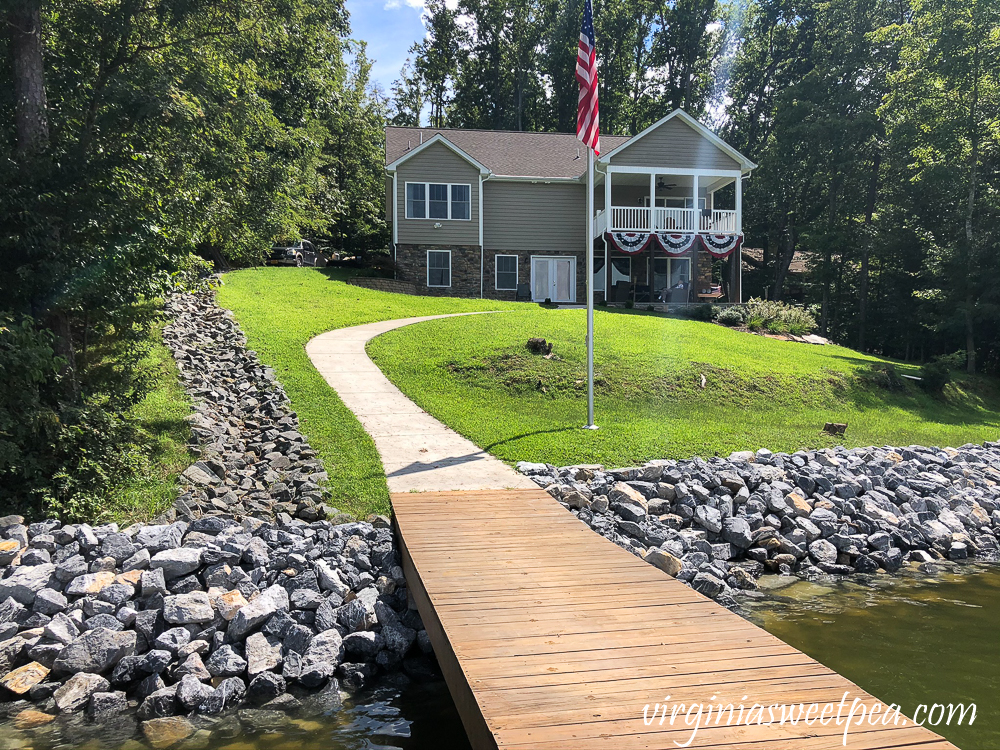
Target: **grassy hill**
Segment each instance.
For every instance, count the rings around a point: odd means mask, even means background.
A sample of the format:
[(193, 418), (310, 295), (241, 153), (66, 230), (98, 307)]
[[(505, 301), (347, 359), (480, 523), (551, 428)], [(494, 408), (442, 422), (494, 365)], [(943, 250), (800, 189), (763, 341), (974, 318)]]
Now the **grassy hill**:
[[(708, 324), (631, 311), (596, 312), (597, 433), (580, 429), (586, 418), (584, 311), (543, 309), (537, 305), (407, 296), (366, 290), (343, 283), (344, 274), (329, 269), (252, 269), (228, 274), (219, 295), (220, 303), (232, 309), (261, 359), (276, 370), (312, 444), (323, 459), (331, 476), (330, 486), (341, 508), (359, 514), (389, 509), (381, 463), (370, 438), (310, 363), (303, 347), (312, 337), (330, 329), (401, 317), (481, 310), (503, 310), (502, 314), (433, 321), (391, 332), (371, 342), (369, 352), (391, 379), (423, 408), (504, 460), (629, 464), (657, 457), (707, 456), (745, 449), (791, 450), (844, 442), (852, 445), (893, 443), (958, 444), (994, 439), (1000, 434), (1000, 397), (992, 379), (963, 380), (950, 387), (943, 398), (932, 398), (907, 381), (898, 391), (884, 388), (875, 369), (885, 361), (836, 346), (823, 347), (772, 340)], [(555, 342), (552, 360), (529, 354), (524, 343), (535, 335)], [(846, 441), (820, 433), (827, 420), (849, 423)], [(899, 372), (916, 371), (900, 364)]]
[(323, 461), (330, 476), (329, 486), (339, 508), (359, 516), (389, 512), (388, 494), (382, 465), (371, 438), (311, 364), (304, 347), (311, 338), (328, 330), (395, 318), (460, 312), (515, 308), (514, 303), (502, 304), (477, 300), (447, 299), (390, 294), (351, 286), (343, 281), (351, 274), (335, 269), (259, 268), (227, 273), (217, 296), (221, 305), (233, 310), (248, 339), (248, 344), (266, 364), (274, 368), (300, 418), (302, 430)]
[[(979, 379), (951, 384), (942, 398), (929, 396), (911, 381), (885, 376), (886, 361), (837, 346), (818, 346), (777, 340), (735, 331), (718, 325), (636, 312), (596, 311), (595, 320), (596, 433), (579, 429), (586, 419), (585, 315), (583, 310), (551, 310), (525, 305), (521, 311), (499, 315), (435, 321), (391, 332), (369, 343), (369, 353), (392, 381), (429, 412), (506, 461), (529, 460), (557, 463), (590, 462), (624, 465), (655, 458), (726, 455), (735, 450), (793, 450), (837, 444), (958, 444), (996, 439), (1000, 434), (1000, 401), (993, 380)], [(552, 360), (528, 353), (524, 343), (535, 335), (555, 343)], [(822, 434), (824, 422), (848, 422), (847, 439)], [(896, 372), (914, 374), (917, 368), (896, 364)]]

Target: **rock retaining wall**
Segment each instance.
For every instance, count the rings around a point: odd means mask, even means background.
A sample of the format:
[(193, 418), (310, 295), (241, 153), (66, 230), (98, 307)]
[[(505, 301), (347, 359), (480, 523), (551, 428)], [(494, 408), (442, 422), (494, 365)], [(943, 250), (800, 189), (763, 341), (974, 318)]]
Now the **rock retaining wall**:
[(303, 701), (318, 700), (323, 711), (340, 704), (340, 688), (359, 689), (381, 671), (404, 671), (416, 679), (435, 675), (430, 643), (416, 612), (407, 609), (406, 583), (388, 521), (348, 522), (323, 502), (323, 470), (302, 433), (275, 376), (250, 353), (235, 321), (207, 294), (174, 296), (166, 306), (172, 321), (164, 332), (196, 409), (192, 424), (201, 458), (183, 474), (183, 489), (176, 506), (155, 524), (93, 526), (49, 520), (30, 523), (15, 515), (0, 519), (0, 714), (13, 718), (18, 727), (60, 726), (74, 744), (83, 714), (87, 726), (112, 719), (121, 739), (145, 735), (156, 748), (206, 729), (208, 718), (241, 705), (239, 721), (300, 711)]
[(997, 562), (1000, 525), (1000, 442), (949, 448), (842, 448), (786, 454), (767, 451), (735, 453), (727, 459), (658, 460), (636, 467), (605, 470), (602, 466), (559, 467), (521, 462), (517, 467), (598, 533), (722, 603), (734, 605), (736, 595), (755, 595), (758, 578), (765, 573), (796, 574), (807, 577), (895, 572), (907, 563), (934, 567), (935, 561), (977, 559)]

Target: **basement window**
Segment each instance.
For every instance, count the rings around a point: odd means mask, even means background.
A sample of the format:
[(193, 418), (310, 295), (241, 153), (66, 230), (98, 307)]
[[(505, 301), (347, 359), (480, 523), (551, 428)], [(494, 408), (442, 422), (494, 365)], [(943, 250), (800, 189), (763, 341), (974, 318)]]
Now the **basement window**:
[(451, 253), (447, 250), (427, 250), (427, 287), (451, 287)]

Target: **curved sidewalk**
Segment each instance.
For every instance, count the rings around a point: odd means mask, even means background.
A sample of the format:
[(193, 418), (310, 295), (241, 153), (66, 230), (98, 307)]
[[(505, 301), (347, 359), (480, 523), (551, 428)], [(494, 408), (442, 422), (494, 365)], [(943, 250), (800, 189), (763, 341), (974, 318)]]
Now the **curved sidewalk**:
[(365, 346), (372, 338), (391, 330), (423, 321), (481, 313), (454, 314), (406, 318), (379, 322), (330, 331), (315, 337), (306, 344), (306, 352), (317, 369), (346, 405), (358, 418), (375, 443), (384, 467), (390, 492), (506, 489), (513, 488), (536, 488), (535, 483), (481, 449), (422, 410), (389, 381), (367, 355)]

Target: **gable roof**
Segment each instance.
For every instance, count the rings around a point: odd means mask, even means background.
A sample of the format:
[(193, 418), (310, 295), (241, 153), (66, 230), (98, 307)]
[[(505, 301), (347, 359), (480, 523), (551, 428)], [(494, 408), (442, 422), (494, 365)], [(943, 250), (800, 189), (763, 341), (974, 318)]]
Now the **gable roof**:
[[(389, 126), (386, 130), (386, 168), (390, 170), (435, 140), (449, 145), (475, 165), (483, 165), (496, 176), (534, 177), (546, 179), (578, 179), (586, 170), (586, 153), (581, 142), (571, 133), (472, 130), (401, 127)], [(631, 139), (627, 136), (611, 136), (601, 135), (602, 144), (611, 149)]]
[[(483, 172), (498, 176), (547, 179), (579, 179), (586, 172), (586, 151), (574, 133), (506, 131), (386, 126), (386, 170), (392, 171), (405, 160), (434, 143), (443, 143)], [(598, 160), (603, 163), (627, 146), (634, 143), (672, 119), (678, 118), (740, 164), (742, 170), (747, 171), (756, 168), (756, 164), (726, 143), (696, 119), (680, 109), (676, 109), (635, 136), (601, 135), (601, 143), (605, 150)]]
[(599, 158), (599, 162), (606, 163), (616, 154), (620, 152), (626, 147), (633, 144), (654, 131), (664, 124), (676, 118), (683, 122), (738, 163), (743, 171), (755, 169), (758, 165), (731, 146), (718, 136), (706, 126), (683, 110), (678, 108), (651, 125), (625, 142), (601, 154)]
[[(399, 163), (421, 152), (434, 144), (439, 143), (448, 148), (477, 168), (482, 174), (488, 174), (491, 170), (475, 158), (453, 143), (441, 133), (437, 133), (430, 138), (424, 141), (415, 148), (411, 149), (397, 159), (386, 165), (386, 170), (394, 170)], [(388, 158), (388, 148), (387, 150), (387, 160)]]

